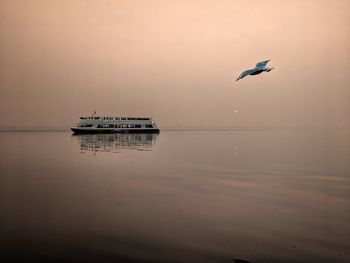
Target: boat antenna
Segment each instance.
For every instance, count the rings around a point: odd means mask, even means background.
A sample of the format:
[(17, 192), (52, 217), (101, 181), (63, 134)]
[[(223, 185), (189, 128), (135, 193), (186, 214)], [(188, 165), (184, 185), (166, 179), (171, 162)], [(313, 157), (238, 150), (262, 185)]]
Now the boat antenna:
[(93, 115), (94, 117), (96, 114), (96, 110), (94, 110)]

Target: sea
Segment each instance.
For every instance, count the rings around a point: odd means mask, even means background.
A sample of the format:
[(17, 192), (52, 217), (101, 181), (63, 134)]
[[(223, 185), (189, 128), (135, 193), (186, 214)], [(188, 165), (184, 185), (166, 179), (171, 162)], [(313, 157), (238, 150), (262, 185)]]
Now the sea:
[(130, 134), (74, 135), (69, 131), (14, 131), (0, 132), (0, 262), (205, 262), (238, 262), (242, 263), (285, 262), (350, 262), (350, 130), (286, 129), (279, 130), (197, 131), (163, 131), (159, 134)]

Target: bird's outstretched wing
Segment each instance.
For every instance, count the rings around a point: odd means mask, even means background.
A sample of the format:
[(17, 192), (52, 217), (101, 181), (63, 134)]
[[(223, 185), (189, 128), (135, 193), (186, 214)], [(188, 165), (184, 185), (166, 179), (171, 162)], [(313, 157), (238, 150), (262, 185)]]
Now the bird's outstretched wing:
[(265, 67), (270, 60), (265, 60), (267, 61), (262, 61), (257, 63), (256, 65), (256, 69), (258, 67)]
[(240, 78), (241, 79), (255, 71), (255, 69), (249, 69), (247, 70), (242, 72), (236, 80), (237, 82)]

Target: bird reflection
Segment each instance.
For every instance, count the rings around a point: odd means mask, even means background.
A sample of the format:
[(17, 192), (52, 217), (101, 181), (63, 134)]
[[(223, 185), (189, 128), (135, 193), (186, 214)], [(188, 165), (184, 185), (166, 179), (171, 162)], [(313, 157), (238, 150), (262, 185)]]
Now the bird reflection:
[(78, 142), (80, 146), (81, 153), (90, 152), (98, 152), (119, 153), (125, 150), (152, 151), (151, 149), (155, 143), (158, 134), (93, 134), (95, 135), (88, 134), (83, 135), (72, 135)]

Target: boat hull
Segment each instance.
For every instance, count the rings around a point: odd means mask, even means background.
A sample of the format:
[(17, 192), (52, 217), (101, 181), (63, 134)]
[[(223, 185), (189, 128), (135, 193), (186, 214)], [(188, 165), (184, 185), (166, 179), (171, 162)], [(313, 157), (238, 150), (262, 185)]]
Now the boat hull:
[(74, 134), (111, 134), (130, 133), (158, 133), (161, 131), (158, 129), (149, 128), (144, 129), (140, 128), (141, 129), (117, 129), (119, 130), (113, 129), (104, 129), (98, 128), (100, 129), (92, 128), (89, 129), (85, 128), (71, 128)]

